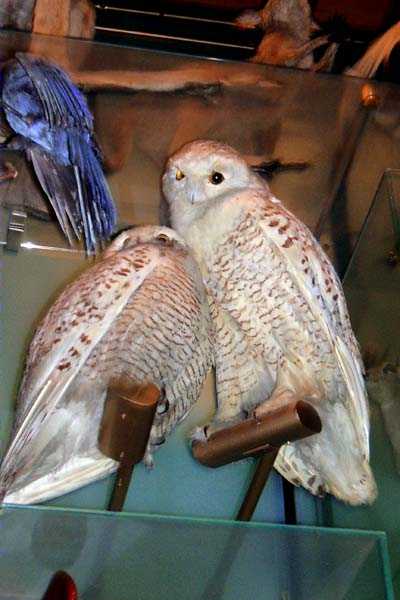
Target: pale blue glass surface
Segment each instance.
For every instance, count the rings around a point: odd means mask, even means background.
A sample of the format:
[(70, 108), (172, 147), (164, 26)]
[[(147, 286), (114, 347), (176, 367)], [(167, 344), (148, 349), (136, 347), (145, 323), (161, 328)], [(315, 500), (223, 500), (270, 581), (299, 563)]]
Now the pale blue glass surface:
[(345, 278), (345, 291), (354, 328), (367, 362), (369, 386), (371, 421), (371, 462), (378, 486), (378, 498), (372, 506), (355, 508), (346, 506), (329, 498), (324, 503), (321, 522), (335, 526), (385, 530), (387, 532), (396, 594), (400, 595), (400, 518), (399, 514), (400, 498), (400, 461), (396, 457), (383, 417), (382, 402), (391, 403), (390, 418), (396, 431), (400, 430), (400, 371), (397, 367), (400, 363), (400, 263), (390, 263), (390, 252), (397, 256), (400, 251), (400, 171), (388, 170), (383, 176)]
[(22, 600), (40, 597), (53, 573), (62, 568), (76, 580), (80, 600), (270, 600), (393, 600), (384, 534), (376, 532), (343, 531), (301, 527), (276, 526), (263, 524), (235, 524), (219, 521), (136, 515), (123, 515), (40, 508), (7, 508), (0, 515), (0, 600)]

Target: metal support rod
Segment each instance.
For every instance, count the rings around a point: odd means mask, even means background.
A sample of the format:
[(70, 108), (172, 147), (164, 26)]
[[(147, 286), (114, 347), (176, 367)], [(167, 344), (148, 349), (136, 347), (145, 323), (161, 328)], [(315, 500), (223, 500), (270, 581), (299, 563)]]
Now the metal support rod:
[(259, 500), (273, 467), (279, 448), (274, 449), (276, 450), (263, 454), (258, 461), (256, 469), (249, 486), (245, 497), (240, 508), (236, 518), (237, 521), (250, 521), (253, 515)]
[(133, 473), (134, 468), (134, 464), (127, 464), (121, 462), (117, 472), (114, 486), (113, 490), (108, 507), (108, 510), (117, 512), (122, 511), (126, 496), (129, 488)]
[(5, 246), (7, 250), (14, 252), (18, 252), (22, 241), (27, 219), (27, 213), (23, 210), (18, 209), (14, 209), (10, 211), (7, 232), (6, 244)]

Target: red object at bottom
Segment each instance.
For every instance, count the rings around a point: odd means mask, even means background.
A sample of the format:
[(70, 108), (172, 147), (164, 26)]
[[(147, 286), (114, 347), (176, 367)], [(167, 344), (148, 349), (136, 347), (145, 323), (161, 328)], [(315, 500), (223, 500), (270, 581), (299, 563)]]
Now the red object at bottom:
[(64, 571), (59, 571), (54, 574), (46, 591), (41, 600), (78, 600), (78, 595), (77, 588), (74, 581), (70, 575)]

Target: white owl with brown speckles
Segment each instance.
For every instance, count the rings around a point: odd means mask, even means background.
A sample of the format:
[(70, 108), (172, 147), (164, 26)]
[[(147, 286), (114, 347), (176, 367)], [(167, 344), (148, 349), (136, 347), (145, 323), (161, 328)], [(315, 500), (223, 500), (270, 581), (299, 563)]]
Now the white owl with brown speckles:
[(102, 477), (115, 470), (119, 464), (100, 453), (97, 446), (98, 432), (109, 381), (121, 378), (130, 383), (155, 383), (163, 394), (150, 435), (145, 461), (151, 464), (153, 451), (185, 416), (198, 399), (205, 378), (213, 363), (211, 319), (200, 273), (183, 240), (168, 228), (148, 226), (132, 229), (119, 235), (96, 264), (88, 269), (62, 292), (37, 330), (30, 347), (19, 398), (13, 438), (0, 468), (0, 497), (5, 495), (5, 501), (24, 504), (38, 502), (63, 494)]
[(372, 502), (376, 495), (376, 487), (369, 463), (369, 412), (363, 377), (363, 367), (357, 343), (353, 334), (341, 285), (332, 266), (310, 231), (273, 196), (265, 182), (255, 175), (237, 152), (224, 144), (199, 140), (186, 145), (169, 159), (163, 178), (163, 190), (170, 209), (171, 224), (192, 249), (199, 263), (207, 289), (217, 338), (215, 352), (218, 410), (208, 432), (245, 418), (252, 411), (261, 414), (296, 397), (305, 398), (317, 408), (324, 427), (319, 435), (283, 446), (274, 465), (284, 477), (315, 494), (331, 493), (340, 499), (354, 505)]

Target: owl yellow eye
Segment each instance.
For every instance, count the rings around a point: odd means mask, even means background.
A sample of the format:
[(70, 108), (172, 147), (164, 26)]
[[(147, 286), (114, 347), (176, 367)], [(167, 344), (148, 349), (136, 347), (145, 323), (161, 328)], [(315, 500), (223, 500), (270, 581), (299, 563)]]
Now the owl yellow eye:
[(217, 185), (223, 182), (224, 181), (224, 177), (222, 173), (214, 171), (211, 175), (210, 178), (210, 182), (214, 184), (215, 185)]
[(163, 233), (159, 234), (158, 234), (156, 239), (159, 241), (163, 242), (165, 244), (172, 244), (172, 240), (165, 234), (161, 234)]
[(184, 173), (180, 170), (178, 169), (176, 172), (176, 180), (180, 181), (181, 180), (185, 177)]

